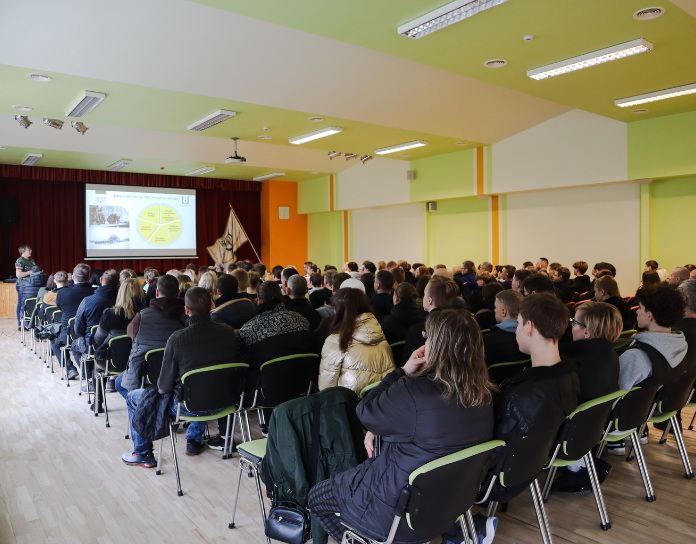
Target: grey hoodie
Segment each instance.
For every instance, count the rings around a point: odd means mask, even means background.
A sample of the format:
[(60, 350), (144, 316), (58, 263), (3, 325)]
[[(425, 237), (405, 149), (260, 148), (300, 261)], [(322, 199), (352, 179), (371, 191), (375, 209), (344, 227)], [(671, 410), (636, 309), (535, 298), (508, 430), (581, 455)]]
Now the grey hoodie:
[[(683, 333), (675, 331), (671, 333), (647, 332), (638, 333), (634, 336), (634, 340), (651, 346), (661, 353), (673, 369), (682, 361), (688, 352), (688, 346)], [(628, 391), (635, 385), (650, 377), (652, 373), (652, 364), (646, 352), (636, 349), (625, 351), (620, 357), (620, 370), (619, 385), (620, 389)]]

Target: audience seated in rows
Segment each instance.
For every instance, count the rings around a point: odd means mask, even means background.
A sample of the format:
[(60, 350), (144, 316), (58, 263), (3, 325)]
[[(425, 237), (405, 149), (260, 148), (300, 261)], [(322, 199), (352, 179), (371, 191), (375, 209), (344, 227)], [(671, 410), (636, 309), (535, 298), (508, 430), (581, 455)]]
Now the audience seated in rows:
[[(225, 324), (237, 330), (256, 315), (256, 306), (255, 302), (248, 298), (247, 293), (240, 292), (237, 277), (233, 274), (224, 274), (220, 278), (217, 284), (218, 294), (218, 298), (215, 302), (215, 308), (211, 314), (212, 320), (217, 323)], [(240, 271), (246, 274), (245, 270)]]
[(494, 315), (498, 324), (490, 329), (489, 333), (483, 336), (484, 352), (487, 367), (493, 364), (519, 361), (528, 359), (528, 356), (520, 351), (516, 339), (517, 320), (520, 306), (525, 297), (520, 292), (512, 289), (498, 292), (495, 297), (494, 308)]
[(327, 270), (322, 277), (323, 283), (321, 287), (317, 287), (313, 291), (309, 293), (309, 299), (312, 305), (315, 309), (319, 309), (328, 303), (333, 293), (332, 287), (333, 283), (333, 279), (338, 273), (334, 270)]
[(482, 299), (481, 297), (480, 309), (477, 311), (475, 316), (481, 330), (489, 330), (496, 325), (495, 308), (495, 303), (496, 295), (505, 290), (502, 284), (498, 282), (491, 282), (491, 283), (484, 285), (481, 291)]

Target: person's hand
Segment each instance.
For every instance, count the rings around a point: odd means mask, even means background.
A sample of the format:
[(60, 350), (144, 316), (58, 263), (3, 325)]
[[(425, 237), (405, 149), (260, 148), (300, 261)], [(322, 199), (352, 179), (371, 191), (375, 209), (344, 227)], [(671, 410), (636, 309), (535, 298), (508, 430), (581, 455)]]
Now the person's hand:
[(367, 454), (369, 458), (371, 458), (374, 450), (374, 441), (376, 436), (372, 432), (368, 431), (364, 439), (364, 443)]
[(404, 366), (403, 369), (406, 374), (410, 376), (419, 371), (426, 362), (425, 355), (425, 346), (422, 346), (413, 352), (411, 356)]

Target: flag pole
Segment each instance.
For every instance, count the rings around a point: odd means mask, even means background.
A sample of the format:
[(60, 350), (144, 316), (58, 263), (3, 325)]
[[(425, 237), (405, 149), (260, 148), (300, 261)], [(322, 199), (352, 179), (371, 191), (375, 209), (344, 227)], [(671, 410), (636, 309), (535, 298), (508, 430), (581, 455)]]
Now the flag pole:
[(242, 229), (256, 256), (257, 256), (259, 264), (262, 261), (260, 257), (256, 251), (251, 240), (238, 217), (231, 204), (228, 203), (230, 207), (231, 211), (234, 215)]

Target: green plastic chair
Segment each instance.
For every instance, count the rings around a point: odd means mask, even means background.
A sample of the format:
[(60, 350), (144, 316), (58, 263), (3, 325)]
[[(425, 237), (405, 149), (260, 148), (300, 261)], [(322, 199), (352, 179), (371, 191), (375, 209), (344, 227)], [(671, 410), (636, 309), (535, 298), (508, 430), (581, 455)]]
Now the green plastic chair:
[(359, 398), (361, 399), (365, 397), (370, 390), (371, 390), (381, 383), (381, 381), (379, 381), (365, 387), (360, 391)]
[(505, 380), (518, 374), (527, 368), (531, 367), (531, 358), (519, 361), (498, 363), (493, 364), (488, 367), (489, 376), (493, 382), (499, 385)]
[[(265, 527), (266, 514), (259, 474), (259, 466), (265, 455), (266, 450), (267, 438), (249, 441), (241, 444), (237, 447), (239, 455), (239, 473), (234, 497), (233, 501), (231, 517), (228, 526), (229, 530), (235, 528), (235, 520), (236, 510), (241, 484), (242, 473), (246, 468), (249, 477), (254, 476), (262, 519)], [(270, 544), (270, 539), (266, 536), (267, 544)]]
[(638, 331), (634, 329), (629, 329), (631, 330), (622, 331), (620, 334), (620, 338), (631, 338), (635, 333), (636, 335)]
[[(32, 297), (22, 301), (22, 313), (20, 341), (24, 345), (26, 345), (25, 340), (25, 333), (27, 329), (31, 329), (33, 332), (33, 322), (32, 318), (37, 301), (37, 297)], [(32, 338), (32, 344), (30, 349), (33, 349), (33, 335)]]
[(108, 406), (106, 400), (106, 382), (110, 376), (117, 376), (126, 370), (132, 347), (132, 341), (129, 335), (120, 335), (110, 339), (108, 344), (107, 353), (103, 368), (99, 368), (98, 364), (95, 360), (95, 368), (93, 380), (96, 385), (95, 390), (95, 416), (99, 415), (97, 409), (99, 403), (100, 391), (103, 398), (105, 414), (105, 424), (107, 428), (110, 427), (108, 412)]
[(405, 343), (405, 340), (399, 341), (389, 344), (392, 351), (393, 356), (395, 364), (397, 367), (399, 366), (403, 356), (403, 351)]
[[(68, 352), (70, 352), (73, 339), (72, 331), (75, 321), (75, 317), (68, 319), (68, 328), (66, 341), (66, 345), (60, 347), (61, 355), (61, 359), (60, 364), (62, 371), (61, 380), (65, 379), (67, 383), (66, 382), (66, 387), (70, 387), (70, 383), (67, 377), (67, 358), (69, 357)], [(81, 386), (79, 395), (81, 395)]]

